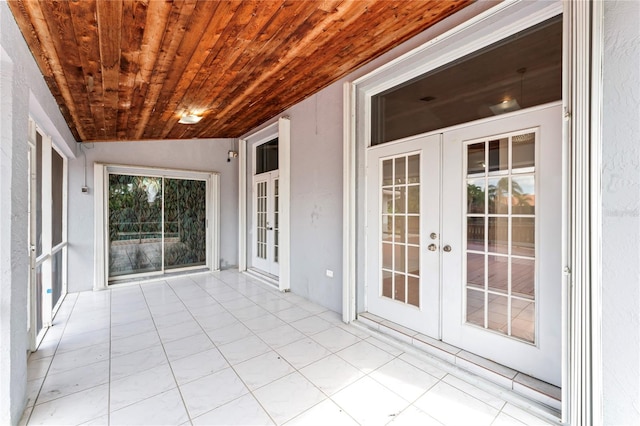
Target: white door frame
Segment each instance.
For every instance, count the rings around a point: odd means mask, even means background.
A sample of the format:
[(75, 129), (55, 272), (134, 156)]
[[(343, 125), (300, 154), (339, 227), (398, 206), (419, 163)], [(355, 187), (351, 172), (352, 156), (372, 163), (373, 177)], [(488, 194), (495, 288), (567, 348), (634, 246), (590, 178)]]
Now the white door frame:
[(602, 398), (601, 325), (601, 182), (602, 55), (603, 37), (602, 24), (603, 2), (538, 2), (514, 1), (502, 3), (433, 38), (428, 42), (355, 81), (344, 83), (343, 205), (343, 319), (346, 323), (354, 320), (363, 303), (355, 296), (359, 281), (367, 264), (358, 255), (365, 246), (359, 238), (361, 215), (357, 207), (364, 205), (362, 192), (364, 167), (359, 161), (370, 139), (370, 100), (373, 95), (467, 54), (558, 14), (563, 12), (563, 108), (565, 119), (563, 134), (563, 232), (562, 263), (564, 271), (563, 302), (562, 422), (574, 424), (601, 424), (603, 420)]
[[(238, 238), (239, 256), (239, 272), (247, 271), (248, 267), (247, 261), (250, 244), (247, 240), (248, 226), (253, 226), (248, 222), (247, 199), (252, 196), (247, 186), (248, 171), (251, 170), (251, 177), (255, 174), (252, 164), (248, 164), (249, 158), (247, 151), (248, 146), (278, 138), (279, 201), (279, 269), (278, 286), (280, 291), (289, 291), (290, 287), (290, 172), (291, 168), (290, 159), (291, 144), (290, 127), (290, 121), (288, 117), (280, 117), (278, 121), (258, 131), (239, 140), (239, 234)], [(250, 183), (253, 189), (253, 179)]]

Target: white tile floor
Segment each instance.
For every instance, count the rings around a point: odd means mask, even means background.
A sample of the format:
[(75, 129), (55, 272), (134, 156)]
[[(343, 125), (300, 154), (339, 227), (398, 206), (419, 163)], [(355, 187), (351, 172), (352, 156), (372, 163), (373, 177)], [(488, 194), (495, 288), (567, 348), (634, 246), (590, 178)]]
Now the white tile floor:
[(500, 397), (480, 389), (441, 369), (429, 358), (405, 352), (402, 346), (386, 343), (359, 327), (343, 324), (338, 315), (293, 294), (279, 292), (236, 271), (226, 271), (116, 288), (102, 292), (68, 294), (39, 350), (30, 356), (28, 372), (28, 405), (21, 424), (152, 425), (280, 425), (493, 425), (550, 424)]

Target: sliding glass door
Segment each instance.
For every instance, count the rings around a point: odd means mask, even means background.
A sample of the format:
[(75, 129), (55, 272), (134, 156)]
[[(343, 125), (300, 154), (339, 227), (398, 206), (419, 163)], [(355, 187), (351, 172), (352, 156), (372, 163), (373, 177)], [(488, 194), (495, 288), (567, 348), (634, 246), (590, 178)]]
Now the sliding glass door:
[(195, 179), (166, 177), (162, 176), (110, 173), (108, 179), (109, 280), (120, 279), (126, 277), (161, 274), (167, 271), (206, 266), (207, 252), (207, 181)]

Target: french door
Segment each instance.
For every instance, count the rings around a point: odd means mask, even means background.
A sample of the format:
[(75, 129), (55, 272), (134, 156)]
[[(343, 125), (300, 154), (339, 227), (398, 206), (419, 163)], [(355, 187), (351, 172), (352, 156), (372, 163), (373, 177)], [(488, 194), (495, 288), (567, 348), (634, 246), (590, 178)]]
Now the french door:
[(254, 225), (253, 234), (253, 251), (252, 266), (262, 271), (274, 276), (279, 276), (279, 177), (278, 170), (263, 173), (254, 176), (253, 191), (254, 195), (253, 204), (253, 221)]
[(367, 155), (367, 278), (366, 305), (369, 312), (558, 386), (561, 378), (561, 269), (560, 265), (561, 231), (561, 110), (557, 103), (501, 118), (451, 129), (442, 133), (371, 147)]

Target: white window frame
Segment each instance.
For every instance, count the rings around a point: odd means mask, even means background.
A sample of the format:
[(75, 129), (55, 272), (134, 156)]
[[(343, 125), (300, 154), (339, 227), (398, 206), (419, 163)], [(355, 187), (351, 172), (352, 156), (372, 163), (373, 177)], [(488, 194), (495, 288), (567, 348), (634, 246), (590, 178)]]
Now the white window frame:
[(600, 168), (601, 158), (603, 2), (542, 2), (512, 1), (502, 3), (481, 13), (355, 81), (344, 83), (343, 204), (343, 321), (348, 322), (355, 320), (359, 302), (356, 293), (360, 270), (368, 265), (360, 263), (357, 254), (363, 247), (356, 231), (360, 218), (357, 206), (362, 205), (362, 191), (357, 190), (364, 170), (357, 159), (370, 144), (370, 125), (371, 99), (373, 95), (479, 49), (563, 12), (563, 107), (565, 118), (563, 133), (563, 233), (562, 262), (564, 266), (563, 299), (562, 422), (570, 424), (603, 424), (601, 332), (601, 211), (602, 202)]
[[(288, 117), (281, 117), (274, 123), (239, 140), (239, 233), (238, 237), (239, 257), (239, 270), (245, 273), (248, 269), (248, 247), (247, 238), (249, 222), (248, 224), (247, 198), (253, 195), (247, 190), (247, 178), (249, 167), (252, 172), (251, 176), (255, 175), (255, 146), (278, 137), (279, 204), (279, 268), (278, 287), (281, 292), (289, 291), (290, 287), (290, 208), (291, 140), (290, 121)], [(253, 146), (252, 164), (248, 165), (247, 149), (249, 145)]]
[[(207, 210), (206, 215), (208, 224), (207, 229), (206, 241), (207, 251), (205, 267), (189, 268), (180, 269), (187, 272), (191, 269), (199, 269), (219, 270), (220, 260), (219, 256), (220, 248), (220, 175), (216, 172), (189, 170), (182, 170), (140, 166), (94, 163), (94, 187), (96, 191), (94, 199), (94, 233), (95, 239), (94, 290), (106, 290), (109, 286), (108, 256), (109, 250), (108, 225), (108, 177), (110, 173), (137, 175), (151, 175), (166, 178), (193, 179), (206, 181), (208, 185), (206, 206)], [(166, 278), (167, 273), (155, 275), (144, 274), (149, 280)], [(133, 275), (128, 275), (124, 280), (133, 278)], [(123, 281), (112, 281), (111, 285)]]

